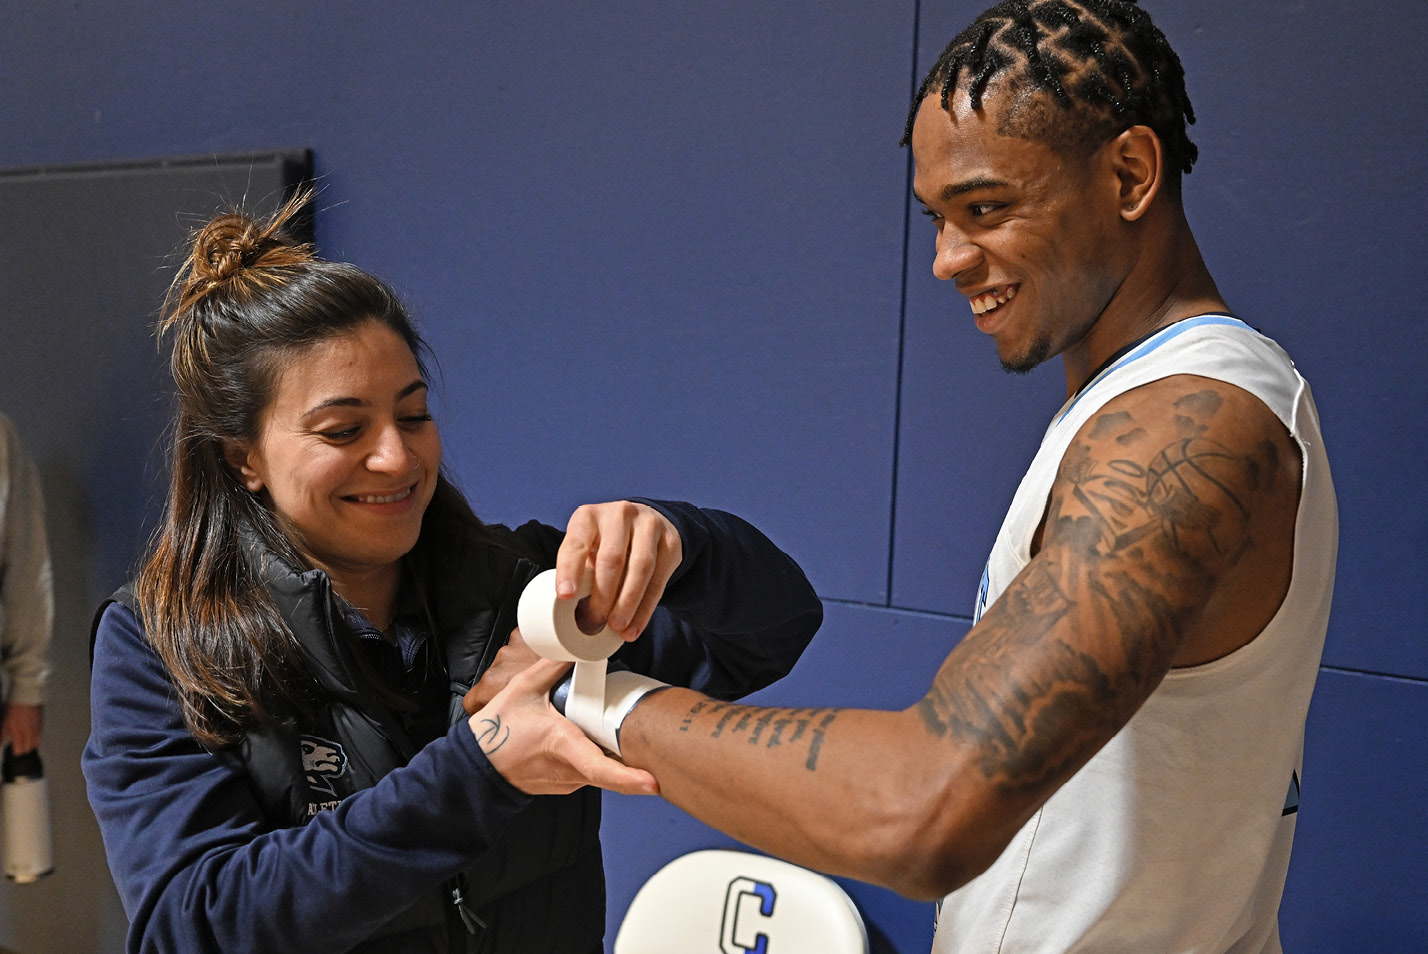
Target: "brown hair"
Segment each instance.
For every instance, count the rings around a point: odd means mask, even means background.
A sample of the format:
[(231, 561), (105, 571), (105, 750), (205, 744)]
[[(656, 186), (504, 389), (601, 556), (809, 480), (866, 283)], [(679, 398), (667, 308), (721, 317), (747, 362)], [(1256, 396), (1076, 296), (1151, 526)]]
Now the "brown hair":
[[(301, 569), (309, 567), (269, 509), (265, 496), (249, 492), (226, 462), (226, 448), (253, 444), (283, 367), (306, 348), (376, 320), (399, 334), (411, 348), (424, 377), (426, 349), (399, 300), (386, 284), (353, 265), (319, 260), (310, 246), (293, 241), (284, 230), (312, 196), (296, 194), (275, 214), (261, 221), (237, 212), (217, 216), (192, 234), (188, 255), (172, 283), (158, 326), (158, 336), (172, 338), (170, 366), (176, 390), (176, 406), (171, 428), (171, 476), (163, 518), (152, 539), (134, 585), (147, 634), (174, 681), (186, 725), (199, 741), (211, 748), (236, 742), (249, 727), (275, 723), (310, 700), (315, 685), (308, 675), (303, 652), (266, 591), (259, 555), (264, 548)], [(479, 528), (480, 524), (458, 491), (442, 475), (427, 514)]]

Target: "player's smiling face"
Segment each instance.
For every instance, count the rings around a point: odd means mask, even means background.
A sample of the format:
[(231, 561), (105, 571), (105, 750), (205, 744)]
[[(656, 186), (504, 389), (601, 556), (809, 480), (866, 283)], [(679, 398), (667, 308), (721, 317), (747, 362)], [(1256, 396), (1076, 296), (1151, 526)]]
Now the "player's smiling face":
[(1125, 273), (1124, 257), (1115, 247), (1119, 207), (1112, 177), (1104, 176), (1104, 158), (1098, 151), (1088, 159), (1060, 154), (1043, 142), (1004, 134), (1000, 129), (1000, 111), (995, 86), (975, 112), (964, 92), (951, 97), (951, 110), (944, 110), (935, 92), (922, 101), (910, 137), (915, 166), (914, 192), (937, 229), (934, 275), (951, 282), (967, 297), (975, 327), (994, 338), (1001, 363), (1010, 370), (1025, 371), (1068, 348), (1085, 337), (1113, 298)]
[(298, 547), (314, 564), (335, 574), (391, 566), (415, 545), (424, 513), (434, 493), (441, 459), (441, 440), (427, 407), (427, 386), (409, 346), (394, 330), (371, 320), (350, 333), (321, 341), (297, 352), (278, 375), (273, 399), (261, 416), (259, 438), (252, 447), (230, 453), (230, 459), (248, 490), (266, 493), (273, 510)]

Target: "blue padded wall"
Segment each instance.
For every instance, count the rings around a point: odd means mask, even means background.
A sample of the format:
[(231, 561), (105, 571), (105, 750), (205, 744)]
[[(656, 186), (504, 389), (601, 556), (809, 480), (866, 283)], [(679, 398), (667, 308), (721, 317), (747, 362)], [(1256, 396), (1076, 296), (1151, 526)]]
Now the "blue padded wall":
[[(440, 359), (438, 410), (450, 462), (481, 513), (494, 520), (562, 522), (577, 502), (634, 493), (680, 497), (747, 515), (799, 558), (830, 605), (825, 633), (792, 679), (763, 693), (772, 702), (906, 705), (925, 688), (935, 663), (963, 632), (982, 561), (1014, 486), (1065, 386), (1057, 366), (1007, 378), (970, 322), (965, 302), (930, 276), (931, 228), (910, 213), (907, 154), (896, 146), (912, 85), (948, 38), (982, 6), (965, 0), (579, 4), (471, 3), (296, 5), (264, 0), (238, 5), (92, 0), (32, 6), (0, 29), (0, 167), (311, 147), (321, 187), (317, 241), (328, 256), (349, 259), (392, 281), (414, 308)], [(1299, 844), (1284, 912), (1285, 935), (1300, 950), (1335, 949), (1347, 924), (1402, 925), (1400, 883), (1421, 885), (1424, 841), (1410, 825), (1395, 846), (1358, 807), (1424, 781), (1422, 691), (1428, 683), (1428, 640), (1414, 610), (1428, 580), (1420, 490), (1428, 449), (1416, 411), (1426, 403), (1413, 278), (1424, 251), (1427, 86), (1418, 67), (1428, 8), (1409, 0), (1277, 4), (1263, 0), (1145, 1), (1185, 61), (1202, 159), (1184, 188), (1188, 213), (1231, 306), (1286, 345), (1316, 388), (1339, 489), (1344, 529), (1335, 612), (1310, 730)], [(675, 850), (722, 842), (708, 829), (653, 801), (611, 798), (607, 834), (612, 925), (642, 880)], [(904, 953), (926, 949), (928, 908), (855, 886), (855, 894)], [(117, 499), (91, 474), (93, 519), (117, 525), (147, 500)], [(115, 356), (145, 353), (148, 313), (104, 316), (125, 323)], [(112, 406), (153, 400), (152, 393), (108, 392)], [(0, 310), (0, 330), (13, 336), (24, 319)], [(32, 388), (52, 387), (50, 368), (33, 369)], [(118, 580), (95, 581), (94, 600)]]
[(1422, 914), (1428, 894), (1428, 858), (1422, 833), (1422, 793), (1428, 758), (1428, 733), (1424, 733), (1424, 712), (1428, 710), (1428, 683), (1328, 670), (1322, 673), (1311, 708), (1294, 855), (1281, 910), (1281, 927), (1285, 951), (1372, 951), (1378, 954), (1418, 954), (1428, 950), (1428, 923)]

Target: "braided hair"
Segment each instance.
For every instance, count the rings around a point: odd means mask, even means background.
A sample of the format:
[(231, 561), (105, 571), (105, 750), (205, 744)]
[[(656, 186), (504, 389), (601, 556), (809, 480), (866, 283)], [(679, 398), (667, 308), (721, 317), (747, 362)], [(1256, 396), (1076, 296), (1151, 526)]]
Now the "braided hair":
[(923, 100), (936, 90), (945, 111), (953, 94), (964, 87), (974, 110), (981, 110), (988, 89), (1008, 94), (1000, 130), (1002, 134), (1043, 141), (1055, 149), (1088, 154), (1127, 127), (1144, 124), (1160, 137), (1172, 188), (1181, 173), (1189, 173), (1199, 153), (1186, 130), (1196, 120), (1186, 91), (1181, 61), (1147, 13), (1131, 0), (1007, 0), (987, 10), (952, 40), (919, 86), (908, 113), (901, 144), (909, 144), (915, 119)]

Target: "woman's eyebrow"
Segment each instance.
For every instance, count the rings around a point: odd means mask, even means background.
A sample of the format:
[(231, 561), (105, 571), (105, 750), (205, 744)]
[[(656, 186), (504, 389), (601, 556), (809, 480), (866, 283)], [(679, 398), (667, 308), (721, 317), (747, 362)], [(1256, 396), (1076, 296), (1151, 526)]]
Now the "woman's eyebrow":
[[(367, 405), (366, 401), (357, 397), (335, 397), (324, 400), (306, 411), (301, 416), (305, 418), (324, 410), (336, 407), (363, 407)], [(397, 399), (401, 400), (419, 391), (428, 389), (428, 385), (423, 379), (417, 379), (398, 392)]]

